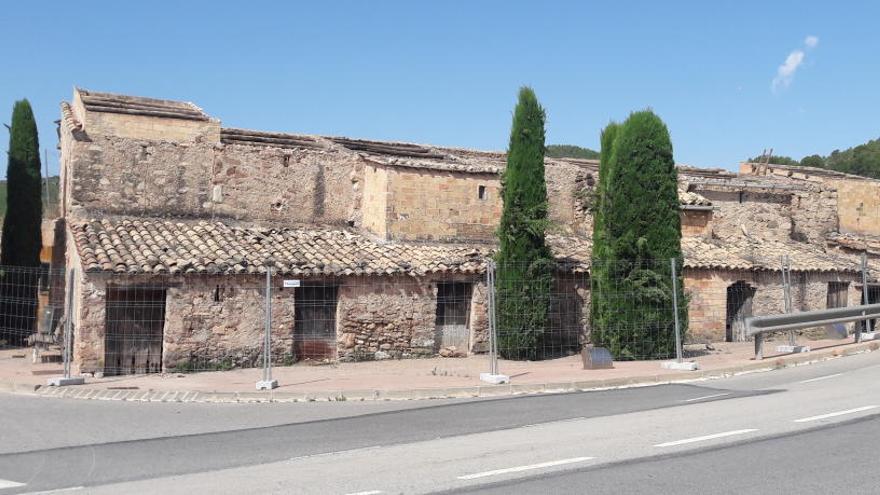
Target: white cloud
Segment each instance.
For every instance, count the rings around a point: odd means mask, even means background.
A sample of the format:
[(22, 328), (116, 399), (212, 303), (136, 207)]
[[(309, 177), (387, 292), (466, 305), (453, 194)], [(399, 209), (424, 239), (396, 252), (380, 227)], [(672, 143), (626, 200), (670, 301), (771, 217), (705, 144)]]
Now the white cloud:
[(783, 64), (778, 67), (777, 73), (772, 82), (772, 87), (773, 91), (777, 91), (780, 88), (787, 88), (791, 83), (798, 68), (802, 63), (805, 55), (802, 50), (793, 50), (788, 56)]
[[(783, 63), (777, 68), (777, 73), (772, 82), (771, 87), (772, 91), (777, 92), (780, 88), (784, 89), (790, 86), (798, 69), (803, 63), (806, 55), (804, 49), (795, 49), (788, 55)], [(818, 37), (812, 35), (805, 37), (804, 45), (807, 50), (815, 48), (819, 42)]]

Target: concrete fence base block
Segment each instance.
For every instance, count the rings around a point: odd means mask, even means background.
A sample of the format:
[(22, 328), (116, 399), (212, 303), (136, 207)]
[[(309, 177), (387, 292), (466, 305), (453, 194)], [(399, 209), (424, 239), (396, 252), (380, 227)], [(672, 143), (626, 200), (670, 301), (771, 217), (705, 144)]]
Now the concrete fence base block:
[(276, 388), (279, 386), (277, 380), (273, 379), (274, 380), (261, 380), (256, 383), (256, 390), (271, 390)]
[(695, 371), (699, 369), (698, 363), (690, 361), (684, 361), (680, 362), (674, 361), (668, 361), (660, 363), (663, 369), (677, 370), (684, 371)]
[(865, 341), (880, 340), (880, 332), (866, 332), (861, 334), (861, 341)]
[(60, 377), (49, 378), (47, 382), (48, 386), (53, 386), (58, 387), (72, 385), (83, 385), (85, 382), (85, 378), (81, 377), (72, 377), (68, 378)]
[(480, 373), (480, 380), (487, 383), (494, 384), (504, 384), (510, 382), (510, 377), (506, 375), (500, 374), (484, 373)]
[(778, 353), (801, 353), (810, 352), (810, 347), (806, 346), (797, 345), (791, 346), (793, 345), (780, 345), (775, 348)]

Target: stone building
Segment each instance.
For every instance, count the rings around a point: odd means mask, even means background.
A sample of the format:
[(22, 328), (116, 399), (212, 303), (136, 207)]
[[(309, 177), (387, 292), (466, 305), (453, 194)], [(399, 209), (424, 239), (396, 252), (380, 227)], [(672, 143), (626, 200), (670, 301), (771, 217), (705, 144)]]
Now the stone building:
[[(61, 105), (60, 135), (63, 233), (67, 264), (79, 269), (74, 297), (75, 359), (81, 370), (123, 373), (252, 364), (260, 351), (263, 320), (262, 291), (267, 266), (272, 270), (273, 353), (285, 362), (306, 359), (354, 360), (464, 354), (486, 350), (485, 262), (494, 250), (494, 232), (501, 214), (500, 175), (505, 166), (505, 154), (435, 146), (226, 128), (192, 103), (76, 90), (72, 101)], [(856, 302), (859, 296), (859, 243), (876, 233), (859, 211), (880, 219), (874, 203), (839, 208), (838, 190), (877, 191), (878, 182), (838, 177), (820, 180), (751, 164), (738, 173), (680, 167), (680, 193), (685, 255), (685, 281), (691, 304), (690, 336), (698, 340), (738, 340), (736, 325), (748, 311), (778, 311), (781, 303), (778, 273), (782, 255), (789, 255), (799, 284), (794, 292), (799, 309), (825, 307), (831, 290), (836, 301)], [(546, 173), (553, 230), (548, 239), (558, 263), (550, 340), (560, 353), (575, 352), (589, 337), (590, 193), (598, 176), (598, 163), (589, 160), (546, 159)], [(284, 279), (300, 285), (284, 290)]]

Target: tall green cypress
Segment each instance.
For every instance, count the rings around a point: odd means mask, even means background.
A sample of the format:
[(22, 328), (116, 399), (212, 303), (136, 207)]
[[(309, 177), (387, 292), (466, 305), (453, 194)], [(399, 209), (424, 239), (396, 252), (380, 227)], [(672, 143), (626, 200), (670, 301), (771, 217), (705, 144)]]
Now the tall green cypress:
[(10, 130), (7, 172), (7, 206), (0, 243), (0, 265), (3, 265), (2, 288), (4, 302), (2, 310), (2, 330), (8, 343), (21, 344), (34, 329), (36, 320), (38, 276), (37, 269), (40, 265), (42, 208), (41, 189), (41, 166), (39, 154), (39, 145), (36, 122), (28, 100), (19, 100), (14, 105)]
[(609, 255), (607, 246), (604, 217), (607, 201), (607, 195), (608, 179), (613, 162), (613, 149), (618, 132), (621, 126), (615, 122), (610, 122), (602, 132), (600, 139), (600, 163), (593, 210), (593, 230), (592, 245), (591, 282), (591, 302), (590, 309), (592, 325), (591, 340), (595, 344), (603, 339), (602, 330), (605, 325), (595, 325), (602, 320), (609, 314), (607, 301), (612, 292), (601, 289), (609, 287), (607, 259)]
[(548, 225), (548, 204), (544, 170), (545, 138), (545, 113), (531, 88), (522, 87), (514, 114), (507, 156), (507, 167), (503, 176), (503, 210), (498, 231), (499, 249), (496, 260), (498, 347), (502, 356), (509, 359), (541, 359), (544, 330), (547, 326), (553, 270), (553, 257), (545, 241), (545, 231)]
[[(681, 228), (677, 189), (678, 185), (671, 141), (665, 123), (651, 111), (634, 112), (621, 126), (613, 130), (609, 127), (603, 135), (602, 154), (607, 157), (604, 172), (600, 170), (601, 195), (597, 225), (592, 288), (592, 342), (609, 348), (616, 359), (657, 358), (669, 357), (675, 353), (670, 258), (681, 259)], [(687, 323), (687, 303), (684, 297), (679, 271), (678, 290), (680, 317), (684, 328)]]

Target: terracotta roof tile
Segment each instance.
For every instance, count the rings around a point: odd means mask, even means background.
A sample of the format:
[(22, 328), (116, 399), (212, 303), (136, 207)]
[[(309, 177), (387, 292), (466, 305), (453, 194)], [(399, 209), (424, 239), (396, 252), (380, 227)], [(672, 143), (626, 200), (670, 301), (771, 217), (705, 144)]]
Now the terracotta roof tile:
[(485, 258), (493, 252), (491, 246), (464, 246), (393, 243), (383, 244), (362, 235), (340, 230), (312, 230), (233, 227), (222, 223), (201, 221), (191, 222), (150, 219), (101, 219), (75, 224), (71, 227), (84, 269), (91, 272), (188, 274), (195, 273), (265, 273), (265, 261), (271, 258), (274, 267), (280, 274), (311, 275), (380, 274), (404, 274), (417, 275), (439, 272), (475, 273), (483, 270)]
[[(275, 270), (282, 274), (301, 275), (368, 275), (391, 274), (423, 275), (433, 273), (480, 273), (485, 269), (485, 262), (495, 251), (494, 246), (380, 242), (364, 235), (342, 230), (312, 230), (280, 228), (237, 227), (218, 222), (151, 219), (105, 219), (73, 223), (71, 227), (84, 270), (92, 272), (175, 274), (206, 273), (265, 273), (265, 261), (271, 259)], [(682, 242), (686, 267), (712, 269), (778, 270), (782, 256), (788, 255), (794, 271), (836, 271), (855, 272), (859, 270), (859, 257), (836, 251), (826, 252), (808, 244), (764, 240), (730, 243), (697, 237), (685, 237)], [(591, 257), (591, 239), (583, 237), (548, 235), (547, 240), (562, 270), (588, 273)]]

